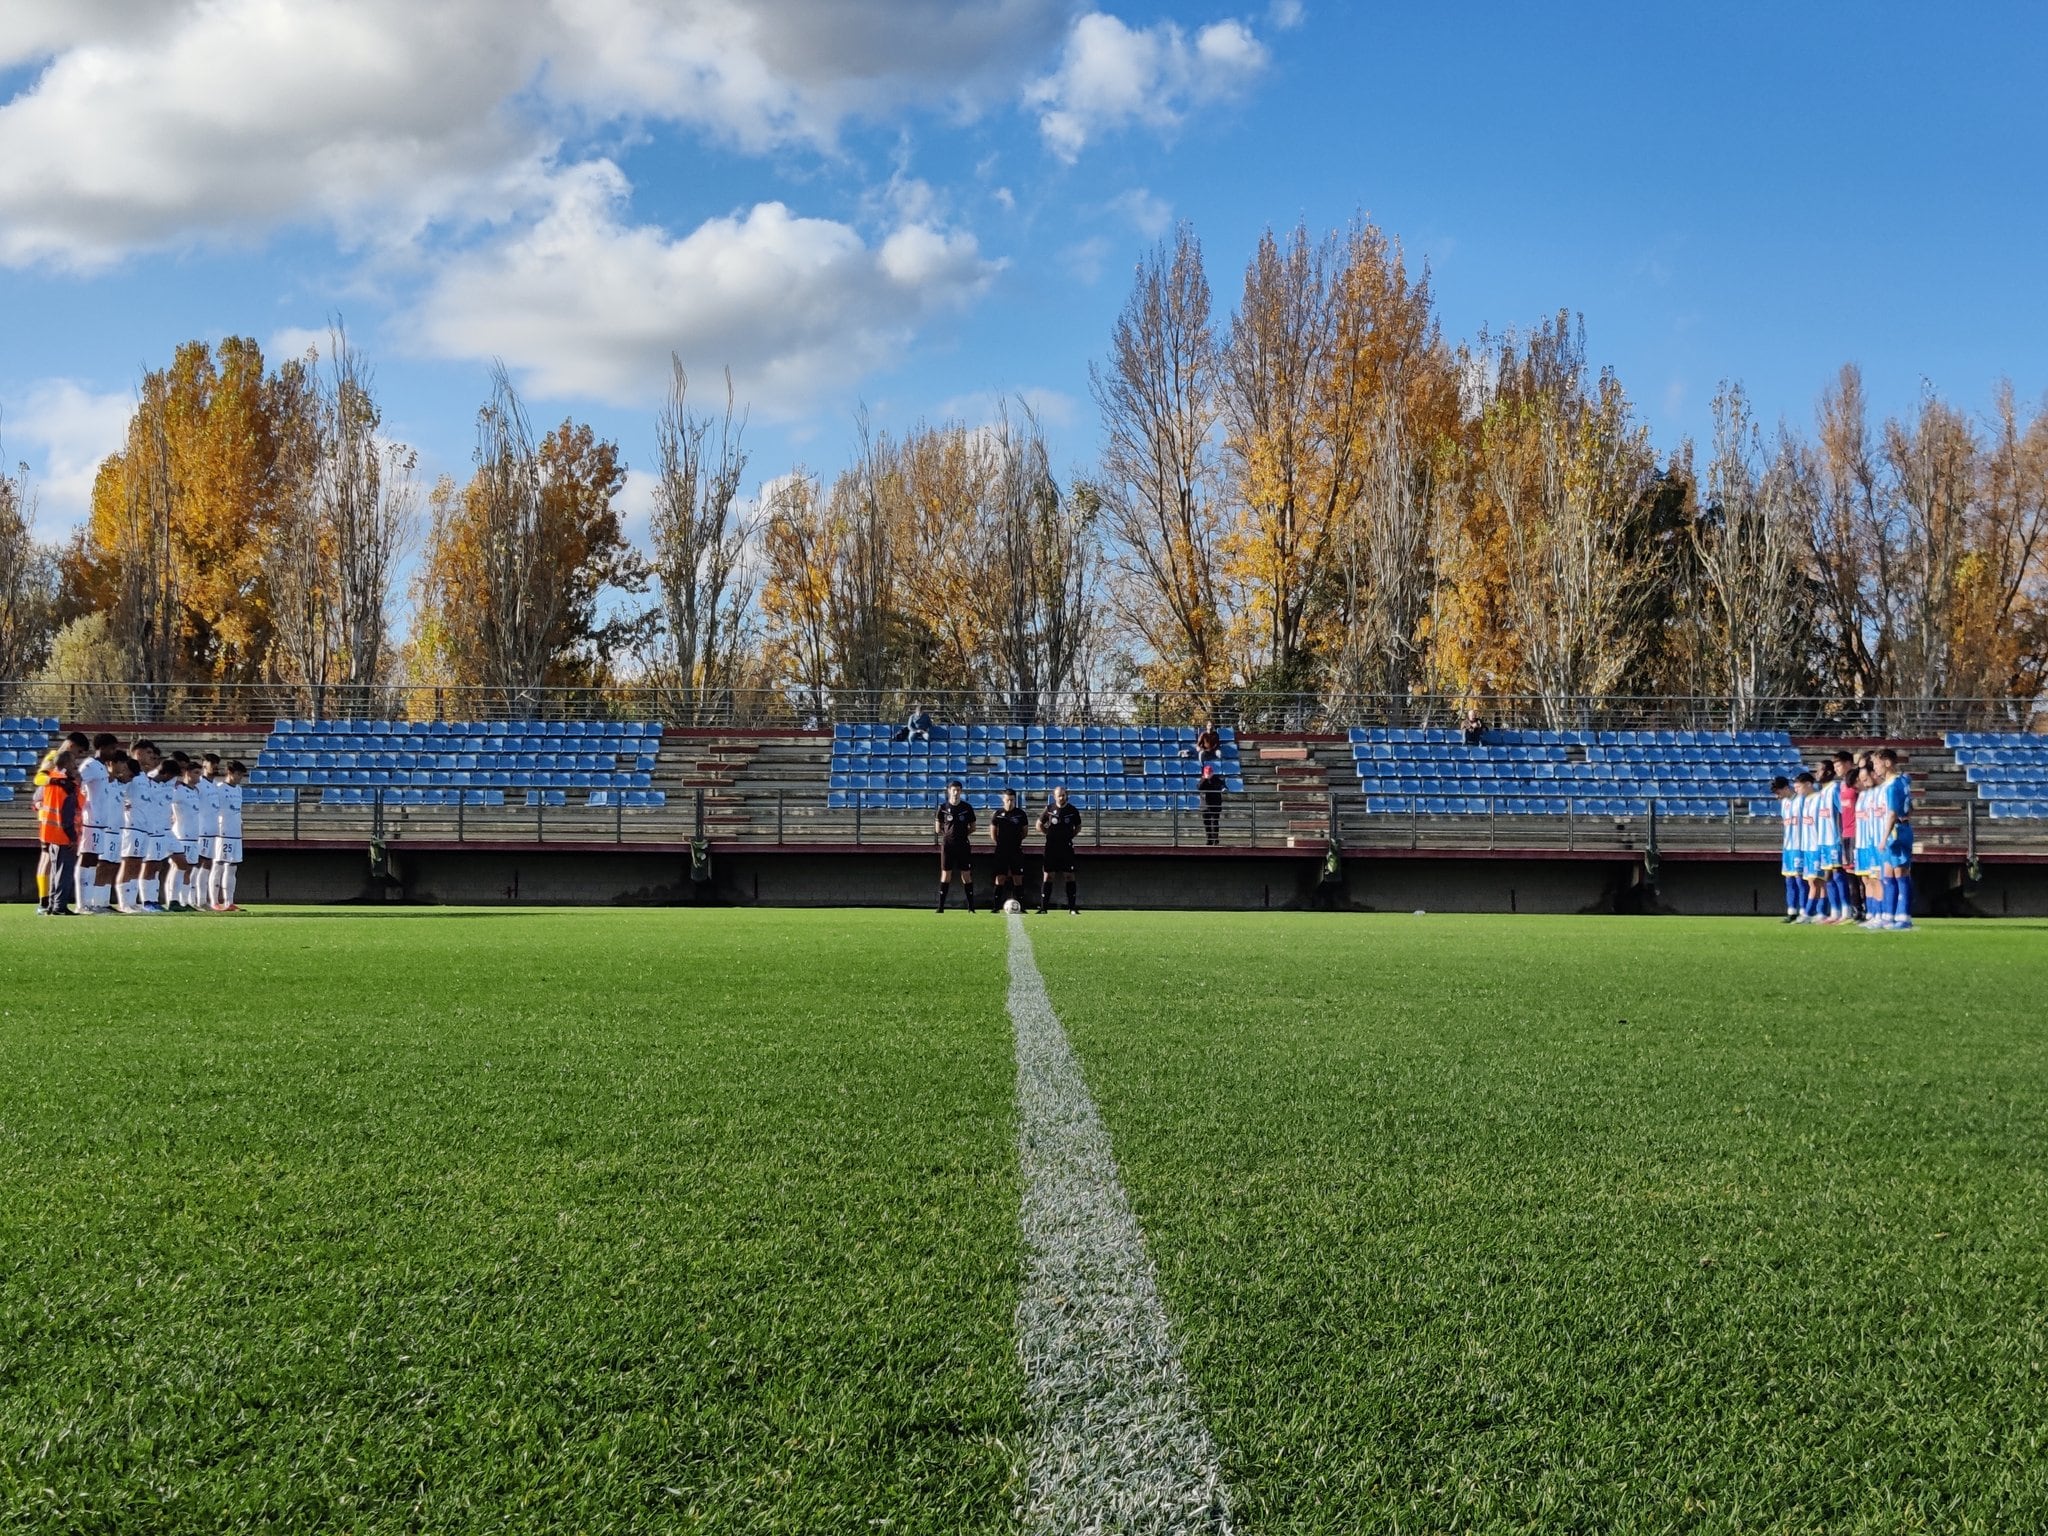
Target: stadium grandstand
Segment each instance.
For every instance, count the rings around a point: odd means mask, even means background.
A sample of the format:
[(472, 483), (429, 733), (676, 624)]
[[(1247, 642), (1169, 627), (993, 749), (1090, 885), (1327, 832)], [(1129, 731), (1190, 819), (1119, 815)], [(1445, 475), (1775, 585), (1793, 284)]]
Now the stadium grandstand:
[[(902, 698), (837, 700), (832, 724), (749, 707), (567, 689), (522, 699), (386, 697), (383, 713), (242, 718), (259, 695), (220, 693), (75, 714), (0, 718), (0, 813), (19, 891), (26, 894), (36, 834), (26, 786), (59, 731), (79, 728), (153, 737), (167, 749), (238, 756), (251, 766), (245, 802), (250, 900), (918, 901), (932, 844), (931, 810), (952, 778), (986, 811), (1007, 787), (1034, 813), (1057, 783), (1081, 809), (1092, 895), (1102, 904), (1765, 911), (1780, 832), (1769, 782), (1838, 749), (1889, 743), (1907, 755), (1931, 900), (1996, 914), (2048, 907), (2048, 733), (1987, 727), (1988, 711), (1806, 701), (1778, 706), (1786, 727), (1708, 728), (1728, 701), (1489, 700), (1491, 722), (1475, 736), (1458, 726), (1463, 700), (1296, 700), (1236, 713), (1207, 757), (1197, 751), (1199, 707), (1142, 697), (1021, 724), (983, 701), (941, 700), (928, 733), (905, 729)], [(1203, 767), (1221, 781), (1214, 843), (1204, 833)], [(420, 719), (423, 704), (457, 713)]]

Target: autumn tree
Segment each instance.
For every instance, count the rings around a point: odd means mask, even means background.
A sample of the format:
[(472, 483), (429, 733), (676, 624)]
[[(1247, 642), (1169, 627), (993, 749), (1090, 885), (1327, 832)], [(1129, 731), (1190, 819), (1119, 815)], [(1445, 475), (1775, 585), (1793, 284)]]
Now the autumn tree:
[(1550, 724), (1560, 727), (1576, 719), (1585, 697), (1611, 692), (1628, 673), (1647, 641), (1640, 619), (1651, 586), (1641, 562), (1631, 558), (1637, 522), (1651, 499), (1657, 465), (1645, 429), (1636, 420), (1619, 382), (1609, 373), (1589, 378), (1577, 329), (1563, 316), (1522, 342), (1509, 337), (1497, 356), (1496, 390), (1481, 417), (1478, 473), (1501, 530), (1504, 608), (1513, 626), (1517, 658), (1513, 687), (1536, 696)]
[(1703, 690), (1730, 699), (1732, 728), (1754, 725), (1763, 702), (1786, 697), (1807, 684), (1810, 620), (1797, 447), (1785, 436), (1768, 456), (1742, 387), (1724, 383), (1713, 402), (1714, 440), (1707, 476), (1707, 505), (1692, 529), (1691, 550), (1701, 578), (1695, 596), (1704, 660)]
[(34, 539), (35, 498), (26, 467), (21, 465), (12, 477), (0, 477), (0, 709), (6, 706), (15, 686), (41, 666), (49, 650), (57, 611), (57, 569), (53, 554)]
[(726, 374), (724, 407), (717, 417), (693, 412), (688, 401), (688, 377), (679, 359), (673, 358), (669, 394), (657, 423), (657, 466), (651, 534), (653, 553), (651, 564), (659, 621), (655, 678), (663, 688), (671, 713), (688, 722), (709, 718), (728, 700), (737, 683), (749, 637), (754, 591), (745, 556), (755, 528), (738, 496), (748, 457), (743, 444), (745, 413), (736, 413), (730, 373)]
[(839, 542), (823, 490), (814, 476), (800, 468), (764, 490), (762, 607), (768, 673), (786, 688), (799, 719), (822, 723), (827, 717), (836, 673), (833, 552)]
[(423, 650), (428, 676), (501, 693), (510, 707), (533, 708), (543, 687), (596, 684), (608, 679), (613, 657), (637, 637), (638, 615), (606, 609), (606, 602), (645, 590), (645, 569), (625, 539), (614, 502), (626, 476), (615, 445), (598, 439), (588, 426), (566, 421), (536, 443), (511, 379), (501, 366), (494, 372), (492, 398), (479, 412), (474, 473), (462, 488), (445, 479), (433, 492), (427, 549), (415, 585), (415, 645)]
[(1050, 456), (1039, 422), (1020, 401), (1015, 418), (1006, 409), (982, 439), (987, 465), (980, 492), (989, 553), (983, 564), (990, 577), (988, 651), (999, 705), (1007, 719), (1026, 724), (1056, 711), (1063, 694), (1078, 683), (1093, 632), (1101, 557), (1097, 529), (1101, 504), (1088, 486), (1065, 493), (1051, 470)]
[(1091, 368), (1091, 383), (1106, 441), (1093, 490), (1100, 496), (1113, 574), (1111, 598), (1142, 653), (1140, 674), (1149, 686), (1187, 692), (1210, 706), (1231, 682), (1228, 648), (1231, 616), (1225, 609), (1219, 576), (1224, 528), (1213, 430), (1218, 417), (1218, 371), (1209, 286), (1193, 228), (1183, 225), (1140, 263), (1132, 293), (1115, 322), (1108, 364)]
[(65, 559), (70, 606), (108, 612), (116, 641), (127, 649), (136, 681), (160, 689), (176, 682), (257, 682), (270, 675), (274, 628), (266, 563), (300, 467), (293, 457), (309, 391), (303, 363), (292, 361), (269, 373), (258, 345), (247, 338), (227, 337), (216, 346), (197, 341), (182, 345), (168, 368), (144, 373), (122, 450), (101, 464), (88, 521)]
[(279, 679), (310, 689), (340, 688), (343, 711), (368, 709), (371, 691), (386, 678), (389, 610), (397, 567), (413, 543), (418, 513), (414, 451), (380, 437), (381, 417), (369, 368), (338, 323), (331, 329), (324, 369), (316, 355), (300, 377), (302, 388), (289, 412), (280, 412), (279, 457), (284, 470), (277, 529), (264, 559), (275, 635), (272, 668)]

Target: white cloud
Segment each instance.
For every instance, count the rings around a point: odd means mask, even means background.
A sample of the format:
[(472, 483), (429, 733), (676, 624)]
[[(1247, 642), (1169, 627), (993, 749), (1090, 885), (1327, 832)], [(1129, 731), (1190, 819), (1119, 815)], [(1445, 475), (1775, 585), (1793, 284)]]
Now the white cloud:
[(1133, 124), (1167, 132), (1179, 126), (1190, 108), (1231, 97), (1265, 70), (1269, 53), (1242, 21), (1224, 20), (1201, 28), (1192, 39), (1174, 22), (1135, 29), (1113, 15), (1092, 11), (1078, 18), (1069, 32), (1057, 70), (1026, 88), (1025, 102), (1038, 111), (1042, 137), (1055, 154), (1071, 163), (1092, 138)]
[(122, 447), (134, 405), (133, 392), (98, 393), (71, 379), (50, 379), (28, 388), (22, 407), (1, 418), (7, 459), (25, 458), (30, 465), (33, 488), (39, 505), (38, 536), (48, 541), (62, 537), (84, 522), (90, 510), (92, 489), (100, 462)]
[(306, 217), (386, 239), (446, 216), (501, 217), (528, 194), (569, 128), (654, 120), (696, 125), (752, 151), (795, 142), (826, 146), (848, 116), (897, 114), (910, 104), (949, 104), (962, 112), (1007, 95), (1058, 40), (1068, 0), (432, 0), (5, 0), (0, 63), (43, 65), (27, 87), (0, 105), (0, 262), (96, 266), (136, 249), (254, 232)]
[(30, 87), (0, 108), (0, 261), (99, 265), (130, 250), (192, 236), (250, 231), (302, 214), (346, 221), (372, 205), (421, 217), (460, 202), (469, 190), (537, 152), (538, 138), (502, 108), (533, 70), (530, 41), (522, 28), (495, 23), (492, 0), (442, 0), (426, 8), (394, 0), (216, 0), (167, 6), (157, 23), (134, 30), (112, 22), (64, 46)]
[(1110, 240), (1102, 236), (1093, 236), (1063, 248), (1058, 255), (1061, 265), (1083, 285), (1092, 286), (1100, 280), (1112, 248)]
[(1172, 223), (1172, 205), (1143, 187), (1131, 189), (1111, 200), (1110, 209), (1128, 220), (1137, 231), (1149, 239), (1157, 239)]
[(479, 359), (502, 356), (534, 393), (640, 403), (659, 391), (673, 350), (694, 373), (709, 377), (730, 364), (740, 396), (765, 415), (784, 415), (894, 359), (923, 324), (982, 293), (996, 270), (969, 233), (907, 222), (872, 247), (847, 223), (797, 216), (780, 202), (761, 203), (742, 214), (712, 219), (678, 239), (656, 226), (624, 222), (627, 180), (610, 161), (594, 161), (568, 168), (555, 177), (551, 207), (535, 224), (452, 260), (420, 308), (419, 327), (428, 345), (445, 356)]
[(1305, 9), (1302, 0), (1273, 0), (1268, 9), (1268, 18), (1271, 25), (1280, 30), (1290, 30), (1301, 25), (1305, 17)]

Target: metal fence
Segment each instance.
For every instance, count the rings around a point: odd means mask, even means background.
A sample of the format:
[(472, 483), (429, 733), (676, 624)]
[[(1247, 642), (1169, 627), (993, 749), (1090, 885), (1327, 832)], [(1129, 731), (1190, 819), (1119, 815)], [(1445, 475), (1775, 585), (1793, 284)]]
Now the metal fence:
[(295, 719), (384, 719), (400, 721), (659, 719), (668, 725), (801, 730), (858, 722), (901, 721), (920, 706), (939, 721), (1013, 725), (1054, 724), (1188, 725), (1209, 719), (1250, 732), (1323, 734), (1356, 726), (1455, 727), (1473, 710), (1490, 726), (1565, 729), (1783, 730), (1798, 735), (1895, 739), (1937, 736), (1949, 730), (2048, 731), (2048, 701), (2005, 698), (1790, 698), (1758, 701), (1704, 696), (1506, 696), (1305, 694), (1244, 696), (1142, 691), (1068, 693), (1023, 703), (983, 692), (834, 691), (819, 697), (779, 690), (732, 691), (710, 696), (670, 688), (636, 685), (518, 689), (427, 685), (369, 689), (309, 688), (270, 684), (127, 684), (0, 681), (0, 713), (55, 717), (69, 724), (199, 726)]

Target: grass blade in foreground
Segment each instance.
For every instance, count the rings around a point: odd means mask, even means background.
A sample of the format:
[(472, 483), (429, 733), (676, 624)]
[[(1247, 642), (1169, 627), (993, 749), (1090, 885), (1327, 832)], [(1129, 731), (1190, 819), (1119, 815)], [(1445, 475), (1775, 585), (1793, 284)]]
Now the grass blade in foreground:
[(101, 920), (39, 926), (15, 909), (0, 914), (7, 998), (0, 1006), (0, 1524), (47, 1530), (973, 1531), (1011, 1527), (1021, 1385), (1010, 1332), (1018, 1292), (1012, 1083), (1000, 926), (875, 914), (619, 912), (284, 912), (242, 919)]
[(1101, 1107), (1228, 1477), (1243, 1531), (2012, 1531), (2048, 1529), (2048, 1020), (2048, 944), (2038, 923), (1933, 924), (1905, 938), (1735, 920), (1099, 915), (1038, 934), (1038, 960)]

